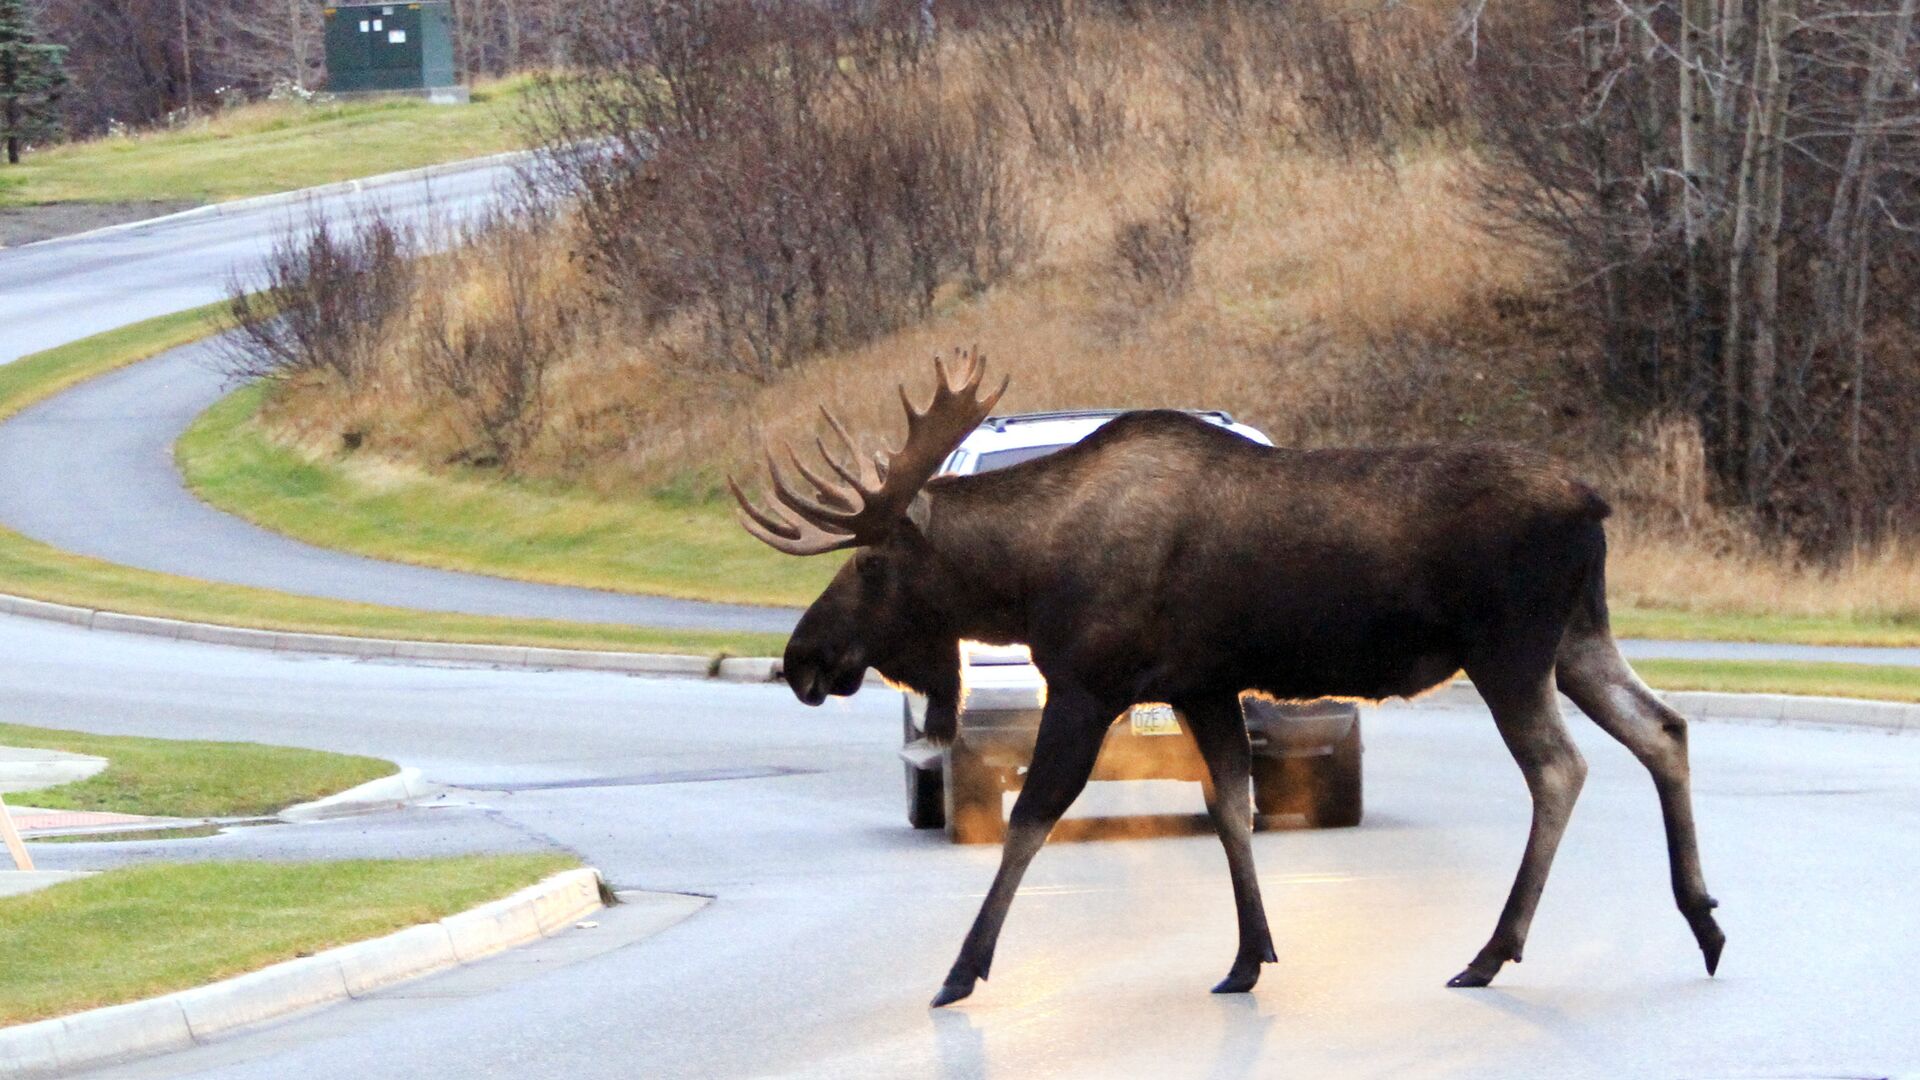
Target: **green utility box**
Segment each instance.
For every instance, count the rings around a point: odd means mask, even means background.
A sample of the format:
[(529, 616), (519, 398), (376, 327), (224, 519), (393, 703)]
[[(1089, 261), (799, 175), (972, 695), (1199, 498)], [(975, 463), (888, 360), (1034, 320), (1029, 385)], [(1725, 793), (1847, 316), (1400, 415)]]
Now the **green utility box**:
[(391, 93), (411, 94), (450, 103), (468, 100), (455, 64), (454, 19), (450, 0), (419, 0), (415, 2), (378, 4), (328, 4), (324, 9), (328, 90), (338, 94)]

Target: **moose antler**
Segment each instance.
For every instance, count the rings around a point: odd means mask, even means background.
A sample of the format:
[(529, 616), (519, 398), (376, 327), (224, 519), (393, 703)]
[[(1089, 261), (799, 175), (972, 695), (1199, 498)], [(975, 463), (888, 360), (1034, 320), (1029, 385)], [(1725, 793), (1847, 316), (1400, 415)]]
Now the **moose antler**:
[(814, 440), (821, 458), (838, 480), (826, 477), (807, 465), (790, 446), (782, 446), (788, 460), (813, 489), (810, 493), (792, 485), (770, 449), (767, 456), (776, 506), (770, 513), (748, 499), (730, 475), (727, 484), (740, 505), (740, 523), (752, 535), (776, 549), (793, 555), (809, 555), (876, 542), (894, 528), (944, 459), (988, 415), (1006, 389), (1009, 379), (984, 398), (977, 394), (985, 374), (985, 357), (970, 350), (955, 352), (954, 361), (965, 364), (956, 385), (942, 359), (934, 358), (937, 382), (933, 398), (923, 410), (915, 408), (903, 383), (898, 392), (909, 422), (905, 443), (900, 449), (866, 456), (838, 419), (823, 406), (820, 411), (842, 447), (840, 455), (830, 450), (823, 437)]

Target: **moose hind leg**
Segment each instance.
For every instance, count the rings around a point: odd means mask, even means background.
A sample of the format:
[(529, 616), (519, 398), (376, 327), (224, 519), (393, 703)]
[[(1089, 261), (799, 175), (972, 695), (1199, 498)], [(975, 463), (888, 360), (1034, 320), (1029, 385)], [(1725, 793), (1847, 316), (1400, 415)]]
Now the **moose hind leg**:
[(1532, 822), (1521, 865), (1492, 937), (1465, 969), (1449, 981), (1450, 988), (1487, 986), (1507, 960), (1520, 962), (1530, 926), (1554, 856), (1586, 775), (1586, 764), (1561, 721), (1550, 677), (1543, 675), (1516, 683), (1468, 670), (1491, 709), (1500, 733), (1523, 773), (1532, 799)]
[(1701, 867), (1691, 799), (1686, 720), (1666, 705), (1640, 680), (1620, 654), (1610, 634), (1603, 630), (1571, 631), (1559, 652), (1557, 675), (1560, 688), (1605, 731), (1628, 748), (1652, 775), (1664, 818), (1673, 895), (1702, 952), (1708, 974), (1715, 973), (1726, 938), (1712, 914), (1718, 903), (1708, 893)]
[(1277, 961), (1259, 887), (1251, 846), (1252, 813), (1250, 787), (1251, 749), (1237, 697), (1190, 706), (1185, 710), (1190, 728), (1209, 772), (1210, 783), (1206, 785), (1207, 807), (1225, 851), (1234, 892), (1238, 926), (1238, 951), (1228, 975), (1212, 989), (1214, 993), (1243, 993), (1251, 990), (1259, 979), (1261, 963)]
[(1086, 785), (1104, 740), (1107, 714), (1095, 701), (1063, 689), (1052, 689), (1043, 714), (1031, 763), (1009, 818), (1000, 866), (980, 910), (945, 981), (930, 1004), (937, 1009), (970, 996), (977, 982), (987, 979), (999, 933), (1024, 872), (1059, 819)]

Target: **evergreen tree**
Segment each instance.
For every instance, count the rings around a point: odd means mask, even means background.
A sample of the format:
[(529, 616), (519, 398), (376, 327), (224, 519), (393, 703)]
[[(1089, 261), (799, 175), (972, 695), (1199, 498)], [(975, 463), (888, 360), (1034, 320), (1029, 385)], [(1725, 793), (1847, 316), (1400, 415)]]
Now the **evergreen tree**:
[(43, 142), (57, 137), (61, 128), (59, 100), (67, 82), (64, 69), (65, 47), (37, 42), (32, 16), (25, 0), (0, 0), (0, 139), (4, 139), (8, 164), (19, 163), (22, 142)]

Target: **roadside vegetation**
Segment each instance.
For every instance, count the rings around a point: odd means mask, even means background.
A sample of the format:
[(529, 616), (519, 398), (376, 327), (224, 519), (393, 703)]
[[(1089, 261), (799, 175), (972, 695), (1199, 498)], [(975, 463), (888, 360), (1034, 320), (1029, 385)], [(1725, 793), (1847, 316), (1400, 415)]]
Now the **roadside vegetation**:
[(1672, 690), (1699, 690), (1738, 693), (1770, 693), (1920, 702), (1920, 668), (1820, 662), (1639, 660), (1632, 665), (1650, 685)]
[(107, 758), (107, 768), (85, 780), (32, 791), (15, 799), (38, 807), (186, 818), (259, 816), (339, 792), (397, 772), (394, 763), (369, 757), (253, 743), (113, 736), (0, 722), (0, 745), (71, 752)]
[(300, 863), (230, 862), (159, 864), (113, 870), (22, 896), (0, 899), (0, 952), (9, 958), (0, 968), (0, 1025), (11, 1025), (186, 989), (343, 944), (374, 937), (444, 917), (510, 893), (578, 863), (564, 855), (501, 855), (426, 859)]
[(517, 117), (531, 79), (520, 77), (475, 87), (470, 106), (439, 106), (400, 97), (353, 101), (293, 100), (254, 103), (202, 113), (173, 127), (92, 138), (38, 150), (16, 166), (0, 170), (0, 209), (49, 203), (211, 203), (302, 188), (517, 149), (526, 141)]
[[(1486, 23), (1477, 64), (1464, 65), (1454, 10), (1420, 3), (1348, 18), (1311, 5), (977, 5), (928, 39), (905, 4), (851, 22), (805, 6), (769, 19), (743, 5), (702, 8), (702, 34), (680, 34), (678, 6), (642, 4), (629, 31), (579, 43), (579, 67), (528, 92), (528, 118), (547, 150), (543, 193), (427, 258), (425, 240), (390, 222), (289, 235), (233, 305), (245, 332), (233, 369), (266, 379), (261, 396), (225, 404), (181, 445), (182, 464), (209, 501), (289, 534), (385, 557), (556, 581), (714, 598), (804, 599), (831, 569), (753, 549), (730, 524), (722, 478), (757, 474), (767, 441), (807, 448), (823, 402), (869, 437), (898, 436), (897, 382), (923, 393), (925, 356), (974, 343), (1015, 380), (1003, 408), (1223, 406), (1288, 444), (1306, 446), (1496, 438), (1535, 444), (1579, 464), (1616, 505), (1610, 584), (1623, 633), (1848, 643), (1920, 642), (1920, 554), (1909, 539), (1918, 471), (1905, 411), (1920, 395), (1911, 367), (1883, 364), (1839, 397), (1824, 345), (1779, 337), (1768, 348), (1809, 351), (1767, 386), (1766, 424), (1731, 439), (1715, 417), (1742, 416), (1674, 334), (1622, 335), (1621, 319), (1653, 325), (1654, 307), (1595, 307), (1589, 243), (1529, 216), (1578, 205), (1581, 154), (1629, 130), (1666, 138), (1658, 122), (1583, 133), (1564, 26), (1524, 18)], [(1673, 221), (1635, 224), (1631, 289), (1673, 281)], [(1866, 308), (1874, 347), (1899, 356), (1915, 330), (1893, 287)], [(1868, 259), (1897, 278), (1913, 235), (1879, 232)], [(1820, 425), (1845, 406), (1851, 450)], [(1608, 55), (1641, 95), (1638, 60)], [(1529, 129), (1510, 119), (1562, 117)]]
[[(679, 652), (706, 655), (769, 655), (778, 651), (782, 640), (774, 635), (684, 632), (549, 620), (523, 620), (443, 614), (328, 600), (165, 575), (72, 555), (0, 527), (0, 592), (103, 610), (274, 630), (433, 641), (480, 642), (565, 648)], [(157, 318), (42, 352), (0, 367), (0, 421), (70, 385), (152, 356), (215, 330), (210, 308)]]

